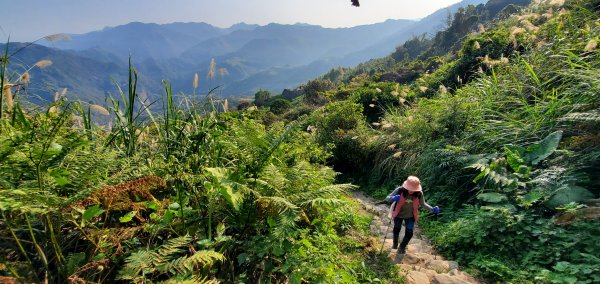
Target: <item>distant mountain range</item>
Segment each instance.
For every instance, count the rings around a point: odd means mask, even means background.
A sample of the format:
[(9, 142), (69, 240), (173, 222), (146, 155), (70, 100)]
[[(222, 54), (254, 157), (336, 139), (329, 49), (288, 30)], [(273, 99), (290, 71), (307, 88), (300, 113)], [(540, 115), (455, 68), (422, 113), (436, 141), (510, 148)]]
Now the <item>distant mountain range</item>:
[[(218, 93), (225, 96), (247, 96), (262, 88), (280, 93), (284, 88), (292, 88), (337, 66), (352, 66), (367, 60), (388, 55), (397, 46), (414, 36), (425, 33), (432, 34), (443, 28), (448, 15), (465, 6), (485, 3), (485, 0), (465, 0), (452, 6), (442, 9), (418, 21), (410, 20), (390, 20), (380, 23), (349, 28), (324, 28), (319, 26), (303, 24), (288, 25), (270, 24), (263, 26), (240, 23), (227, 28), (220, 28), (204, 23), (189, 23), (153, 24), (136, 22), (79, 35), (70, 35), (71, 40), (66, 42), (39, 42), (21, 50), (11, 60), (11, 68), (16, 71), (23, 70), (42, 59), (50, 59), (55, 64), (43, 69), (32, 68), (31, 73), (32, 81), (29, 88), (43, 99), (49, 100), (56, 89), (68, 88), (70, 96), (93, 102), (103, 102), (108, 94), (118, 92), (114, 82), (122, 83), (126, 80), (127, 62), (129, 55), (140, 76), (139, 89), (151, 96), (162, 93), (161, 80), (167, 80), (172, 83), (174, 92), (191, 93), (194, 74), (198, 72), (200, 81), (198, 92), (205, 92), (210, 88), (220, 86)], [(212, 58), (216, 64), (215, 77), (207, 76)], [(25, 43), (12, 43), (9, 47), (10, 53), (24, 47)]]

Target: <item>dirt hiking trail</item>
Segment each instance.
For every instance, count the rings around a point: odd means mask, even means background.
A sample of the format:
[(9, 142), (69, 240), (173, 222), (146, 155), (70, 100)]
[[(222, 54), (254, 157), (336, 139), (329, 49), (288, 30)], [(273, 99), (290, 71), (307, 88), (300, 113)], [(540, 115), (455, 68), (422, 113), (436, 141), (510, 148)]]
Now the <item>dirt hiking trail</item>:
[[(459, 284), (482, 283), (468, 274), (460, 270), (457, 262), (444, 259), (441, 255), (439, 255), (421, 232), (418, 226), (415, 228), (414, 235), (407, 247), (406, 254), (397, 254), (395, 249), (392, 249), (392, 229), (393, 225), (388, 226), (390, 219), (388, 218), (389, 204), (383, 204), (377, 205), (375, 200), (358, 192), (353, 193), (356, 200), (362, 205), (365, 210), (374, 215), (374, 219), (371, 223), (371, 230), (373, 235), (378, 237), (378, 243), (381, 245), (387, 230), (387, 235), (383, 250), (388, 252), (390, 259), (397, 264), (409, 284)], [(400, 234), (400, 240), (404, 235), (404, 225)]]

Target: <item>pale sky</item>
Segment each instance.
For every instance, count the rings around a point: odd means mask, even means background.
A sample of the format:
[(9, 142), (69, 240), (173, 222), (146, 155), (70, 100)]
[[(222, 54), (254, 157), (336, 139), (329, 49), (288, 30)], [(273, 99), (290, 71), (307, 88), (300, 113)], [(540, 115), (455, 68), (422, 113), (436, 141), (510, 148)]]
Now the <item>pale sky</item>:
[(387, 19), (415, 19), (424, 17), (439, 9), (444, 8), (461, 0), (360, 0), (361, 7), (353, 7), (349, 0), (0, 0), (0, 42), (5, 42), (10, 34), (11, 41), (32, 41), (47, 35), (62, 33), (79, 34), (101, 29), (108, 26), (116, 26), (135, 21), (149, 23), (196, 22), (204, 22), (220, 27), (227, 27), (240, 22), (264, 25), (270, 23), (280, 23), (284, 24), (305, 23), (319, 25), (326, 27), (346, 27), (381, 22)]

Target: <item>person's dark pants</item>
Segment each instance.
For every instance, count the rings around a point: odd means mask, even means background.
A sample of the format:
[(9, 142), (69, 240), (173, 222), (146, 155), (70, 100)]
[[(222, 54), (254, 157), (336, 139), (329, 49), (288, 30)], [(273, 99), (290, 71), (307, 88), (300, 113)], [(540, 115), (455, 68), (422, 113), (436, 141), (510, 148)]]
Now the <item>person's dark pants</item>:
[(403, 252), (411, 239), (413, 235), (415, 220), (414, 218), (404, 219), (397, 217), (394, 218), (393, 239), (393, 249), (398, 248), (398, 243), (399, 235), (403, 221), (405, 222), (405, 226), (406, 228), (404, 237), (400, 245), (399, 250)]

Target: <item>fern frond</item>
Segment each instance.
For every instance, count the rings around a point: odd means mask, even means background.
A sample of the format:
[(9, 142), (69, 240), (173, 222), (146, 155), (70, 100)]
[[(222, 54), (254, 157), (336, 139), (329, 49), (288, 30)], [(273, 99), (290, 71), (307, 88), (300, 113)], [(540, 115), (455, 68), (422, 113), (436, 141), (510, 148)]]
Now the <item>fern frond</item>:
[(192, 271), (196, 268), (204, 266), (211, 266), (217, 262), (221, 262), (226, 259), (224, 255), (218, 252), (210, 250), (203, 250), (195, 252), (195, 254), (186, 259), (184, 263), (183, 263), (186, 268)]
[(188, 258), (187, 256), (183, 256), (183, 257), (176, 258), (169, 261), (168, 262), (164, 262), (159, 265), (156, 266), (156, 270), (160, 272), (173, 274), (171, 275), (185, 274), (192, 269), (188, 269), (185, 265), (185, 261), (186, 262)]
[(293, 211), (282, 211), (277, 215), (275, 225), (272, 229), (272, 234), (276, 239), (281, 240), (285, 239), (289, 237), (292, 237), (298, 233), (296, 229), (296, 222), (300, 219), (297, 213)]
[(315, 198), (302, 203), (301, 204), (302, 207), (318, 208), (329, 207), (334, 207), (339, 206), (345, 204), (345, 202), (339, 199), (335, 198)]
[(157, 253), (164, 258), (168, 258), (176, 254), (184, 253), (187, 252), (181, 248), (188, 246), (191, 241), (192, 237), (188, 235), (183, 236), (170, 239), (157, 250)]
[(334, 198), (339, 197), (342, 193), (358, 188), (357, 186), (350, 184), (335, 184), (333, 185), (326, 186), (313, 190), (309, 189), (302, 191), (290, 196), (290, 199), (295, 202), (300, 202), (300, 204), (307, 202), (314, 199), (323, 198), (328, 198), (326, 197)]
[(205, 277), (197, 276), (176, 276), (178, 277), (171, 278), (165, 281), (159, 283), (166, 284), (215, 284), (219, 283), (217, 280), (213, 279), (209, 279)]
[(141, 250), (131, 254), (130, 256), (126, 258), (124, 267), (120, 270), (117, 279), (126, 280), (130, 280), (137, 279), (141, 272), (148, 273), (152, 273), (156, 270), (155, 267), (155, 263), (160, 263), (165, 261), (164, 257), (153, 251), (149, 250)]
[(291, 211), (295, 211), (299, 208), (297, 206), (286, 199), (281, 197), (266, 197), (264, 196), (257, 199), (258, 204), (266, 211), (271, 211), (271, 210), (284, 212), (289, 210)]

